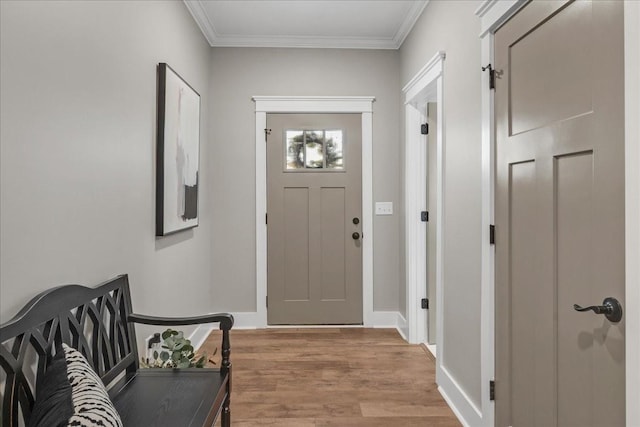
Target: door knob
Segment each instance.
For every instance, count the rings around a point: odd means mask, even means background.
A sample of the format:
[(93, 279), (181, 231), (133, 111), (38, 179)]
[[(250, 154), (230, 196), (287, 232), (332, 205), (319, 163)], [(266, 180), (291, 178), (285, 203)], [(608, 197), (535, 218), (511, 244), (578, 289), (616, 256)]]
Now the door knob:
[(358, 240), (360, 238), (360, 234), (358, 232), (354, 232), (352, 235), (352, 237), (354, 240)]
[(353, 224), (355, 224), (355, 225), (359, 224), (360, 221), (358, 217), (354, 217), (352, 220)]
[(572, 305), (576, 311), (583, 312), (590, 310), (597, 314), (604, 314), (607, 319), (612, 322), (615, 323), (619, 322), (622, 318), (623, 311), (621, 305), (616, 298), (608, 297), (604, 299), (603, 304), (598, 306), (594, 306), (582, 307), (577, 304)]

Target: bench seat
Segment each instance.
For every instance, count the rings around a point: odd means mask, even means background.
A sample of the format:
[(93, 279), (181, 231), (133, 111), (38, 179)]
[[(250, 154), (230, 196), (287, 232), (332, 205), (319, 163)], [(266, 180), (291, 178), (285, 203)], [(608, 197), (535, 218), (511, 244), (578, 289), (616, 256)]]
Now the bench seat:
[[(77, 285), (67, 285), (47, 290), (36, 296), (10, 320), (0, 326), (0, 427), (20, 427), (28, 424), (37, 396), (37, 391), (53, 358), (62, 350), (64, 344), (79, 351), (93, 371), (109, 389), (109, 396), (125, 427), (181, 427), (185, 426), (212, 427), (219, 416), (222, 427), (230, 427), (230, 404), (232, 376), (229, 332), (234, 324), (233, 316), (227, 313), (206, 314), (200, 316), (166, 318), (133, 313), (128, 275), (120, 275), (93, 288)], [(156, 327), (204, 324), (218, 324), (222, 334), (220, 367), (179, 369), (161, 368), (141, 369), (134, 324), (152, 325)]]
[(112, 387), (109, 394), (125, 426), (139, 427), (152, 426), (156, 427), (195, 426), (212, 425), (218, 414), (214, 409), (220, 409), (227, 395), (226, 390), (228, 376), (220, 374), (220, 370), (194, 368), (177, 370), (169, 369), (144, 369), (122, 379)]

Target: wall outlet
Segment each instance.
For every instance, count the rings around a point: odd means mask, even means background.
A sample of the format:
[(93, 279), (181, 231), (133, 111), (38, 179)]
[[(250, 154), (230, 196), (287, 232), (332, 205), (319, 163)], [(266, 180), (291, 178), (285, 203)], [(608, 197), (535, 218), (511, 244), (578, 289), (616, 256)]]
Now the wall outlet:
[(375, 207), (375, 214), (378, 215), (392, 215), (393, 213), (393, 203), (391, 202), (376, 202)]

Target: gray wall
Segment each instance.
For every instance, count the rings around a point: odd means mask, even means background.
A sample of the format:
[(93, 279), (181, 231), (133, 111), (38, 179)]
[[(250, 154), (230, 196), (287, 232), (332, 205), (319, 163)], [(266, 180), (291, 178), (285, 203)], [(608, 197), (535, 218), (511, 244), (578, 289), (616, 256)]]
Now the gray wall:
[(156, 63), (166, 61), (202, 95), (203, 120), (209, 117), (210, 48), (183, 3), (174, 1), (107, 2), (1, 1), (0, 6), (1, 74), (1, 197), (0, 318), (5, 321), (40, 290), (68, 282), (94, 284), (120, 273), (130, 273), (135, 311), (171, 315), (211, 311), (210, 267), (211, 249), (210, 169), (207, 160), (212, 152), (208, 138), (208, 127), (203, 124), (201, 132), (201, 188), (200, 227), (159, 241), (154, 237), (155, 183)]
[(232, 311), (255, 311), (256, 286), (255, 275), (255, 106), (250, 97), (257, 95), (375, 95), (373, 122), (373, 201), (392, 201), (394, 205), (394, 216), (374, 216), (374, 310), (399, 310), (399, 288), (404, 282), (400, 274), (400, 220), (402, 213), (400, 196), (401, 182), (400, 136), (399, 132), (400, 108), (399, 53), (395, 51), (241, 48), (214, 48), (212, 55), (211, 95), (212, 99), (210, 134), (216, 149), (212, 154), (213, 250), (211, 264), (216, 307)]
[(400, 50), (402, 85), (406, 84), (439, 49), (447, 52), (444, 64), (444, 103), (445, 171), (444, 229), (445, 236), (444, 257), (444, 305), (442, 309), (444, 317), (444, 343), (442, 363), (478, 407), (481, 401), (480, 364), (480, 324), (481, 222), (481, 134), (480, 101), (481, 93), (479, 72), (480, 60), (479, 19), (473, 14), (478, 5), (478, 1), (431, 1), (416, 24)]

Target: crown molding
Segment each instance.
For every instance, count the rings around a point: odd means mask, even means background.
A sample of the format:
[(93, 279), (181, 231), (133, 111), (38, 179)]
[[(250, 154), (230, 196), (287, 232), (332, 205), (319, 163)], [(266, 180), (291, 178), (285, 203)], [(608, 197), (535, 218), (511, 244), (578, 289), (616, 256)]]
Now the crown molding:
[(475, 15), (481, 18), (491, 9), (498, 0), (484, 0), (476, 10)]
[(187, 8), (210, 45), (213, 46), (218, 37), (213, 23), (210, 21), (202, 3), (200, 0), (183, 0)]
[(395, 42), (391, 39), (375, 39), (335, 37), (327, 36), (323, 37), (317, 36), (291, 36), (285, 37), (263, 36), (250, 36), (252, 37), (234, 35), (218, 37), (213, 43), (210, 43), (212, 47), (263, 47), (286, 48), (325, 48), (348, 49), (397, 49)]
[(395, 49), (399, 49), (421, 15), (424, 10), (428, 4), (430, 0), (425, 0), (423, 1), (415, 2), (400, 27), (393, 39), (395, 47)]
[(349, 49), (383, 49), (396, 50), (400, 47), (420, 16), (430, 0), (417, 1), (412, 6), (393, 38), (351, 38), (327, 36), (322, 37), (314, 36), (249, 36), (231, 35), (225, 36), (218, 34), (213, 24), (206, 13), (202, 0), (183, 0), (186, 6), (204, 35), (211, 47), (268, 47), (291, 48), (326, 48)]

